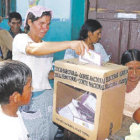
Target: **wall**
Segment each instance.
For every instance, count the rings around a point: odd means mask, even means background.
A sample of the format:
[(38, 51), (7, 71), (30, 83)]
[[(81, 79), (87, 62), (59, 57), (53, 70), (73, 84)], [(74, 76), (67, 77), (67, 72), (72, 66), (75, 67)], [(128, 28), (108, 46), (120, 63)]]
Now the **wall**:
[[(49, 41), (60, 41), (73, 40), (78, 39), (79, 33), (79, 31), (84, 21), (84, 18), (85, 0), (45, 0), (40, 0), (40, 5), (44, 5), (51, 6), (48, 8), (53, 9), (53, 18), (51, 22), (50, 29), (46, 35), (45, 34), (44, 40)], [(25, 0), (24, 0), (24, 4), (22, 0), (17, 0), (17, 4), (16, 2), (17, 7), (16, 8), (19, 13), (21, 13), (23, 19), (23, 21), (26, 13), (24, 12), (30, 7), (27, 7), (29, 1)], [(63, 59), (63, 58), (65, 51), (60, 51), (62, 52), (55, 53), (54, 56), (54, 61), (57, 60)], [(9, 28), (7, 22), (7, 20), (5, 20), (0, 24), (0, 28), (1, 27), (8, 30)], [(22, 4), (22, 9), (21, 7)], [(44, 2), (46, 3), (43, 3)], [(23, 26), (22, 27), (23, 29)]]
[[(6, 17), (5, 16), (5, 9), (4, 4), (5, 6), (6, 1), (2, 0), (0, 0), (0, 16)], [(10, 0), (9, 2), (10, 8), (10, 12), (13, 11), (15, 11), (16, 7), (16, 0)]]
[(85, 17), (85, 0), (72, 0), (71, 3), (72, 1), (71, 6), (72, 4), (71, 11), (71, 19), (72, 23), (71, 28), (72, 26), (71, 31), (71, 39), (74, 40), (79, 38), (79, 32), (81, 28), (82, 24), (83, 25)]
[(0, 24), (0, 28), (4, 29), (9, 30), (8, 21), (7, 19), (3, 19), (3, 20)]

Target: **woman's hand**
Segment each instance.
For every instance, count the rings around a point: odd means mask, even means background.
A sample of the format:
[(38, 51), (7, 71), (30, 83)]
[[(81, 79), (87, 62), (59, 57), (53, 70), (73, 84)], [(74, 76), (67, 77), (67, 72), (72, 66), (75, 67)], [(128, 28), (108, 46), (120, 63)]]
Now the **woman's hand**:
[(54, 71), (50, 71), (48, 75), (48, 79), (50, 80), (53, 80), (54, 78)]
[(83, 56), (85, 52), (85, 48), (88, 52), (89, 48), (88, 45), (83, 41), (71, 41), (70, 45), (70, 49), (75, 50), (76, 54), (81, 55)]
[(139, 108), (134, 112), (133, 117), (133, 119), (138, 123), (140, 123), (140, 108)]

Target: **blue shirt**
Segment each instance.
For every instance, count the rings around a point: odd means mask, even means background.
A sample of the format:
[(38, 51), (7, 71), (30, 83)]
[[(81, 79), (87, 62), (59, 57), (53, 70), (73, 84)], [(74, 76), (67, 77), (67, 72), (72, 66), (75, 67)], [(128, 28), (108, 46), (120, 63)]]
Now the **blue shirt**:
[[(95, 45), (94, 43), (94, 51), (99, 54), (101, 55), (102, 61), (103, 62), (108, 62), (110, 58), (110, 55), (107, 55), (106, 51), (105, 50), (101, 44), (100, 43), (96, 43)], [(65, 52), (64, 59), (78, 58), (78, 56), (75, 52), (75, 51), (71, 49), (67, 49)]]

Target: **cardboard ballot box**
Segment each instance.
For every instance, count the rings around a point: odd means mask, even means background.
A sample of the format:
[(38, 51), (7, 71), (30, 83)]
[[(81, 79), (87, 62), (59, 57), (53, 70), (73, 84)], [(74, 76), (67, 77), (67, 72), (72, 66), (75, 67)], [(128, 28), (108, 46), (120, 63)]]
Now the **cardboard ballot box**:
[(55, 61), (55, 69), (54, 88), (53, 111), (53, 121), (58, 124), (76, 134), (88, 140), (103, 140), (108, 137), (111, 133), (115, 133), (121, 127), (123, 110), (124, 105), (124, 101), (126, 86), (128, 69), (124, 66), (110, 63), (107, 63), (103, 66), (99, 66), (92, 64), (86, 64), (78, 61), (78, 59), (69, 59), (67, 60)]

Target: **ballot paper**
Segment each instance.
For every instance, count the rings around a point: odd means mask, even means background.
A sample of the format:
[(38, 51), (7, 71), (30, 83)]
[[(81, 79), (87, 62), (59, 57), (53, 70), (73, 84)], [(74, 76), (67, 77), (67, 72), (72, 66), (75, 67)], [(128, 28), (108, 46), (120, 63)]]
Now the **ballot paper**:
[[(64, 107), (60, 110), (58, 111), (60, 115), (72, 121), (73, 121), (73, 115), (69, 107), (67, 106)], [(70, 104), (71, 104), (71, 103), (70, 102)]]
[(83, 96), (81, 100), (81, 103), (85, 106), (90, 110), (92, 111), (90, 112), (95, 112), (96, 108), (96, 97), (95, 97), (89, 93), (87, 91)]
[(85, 49), (85, 54), (83, 56), (79, 56), (79, 61), (86, 63), (92, 63), (100, 66), (101, 65), (102, 65), (101, 59), (101, 55), (92, 50), (86, 51)]
[(86, 127), (90, 129), (93, 129), (94, 127), (94, 120), (96, 105), (96, 97), (95, 97), (90, 93), (86, 92), (81, 96), (79, 97), (81, 98), (76, 99), (72, 99), (72, 101), (70, 103), (59, 110), (58, 113), (62, 116), (76, 123)]

